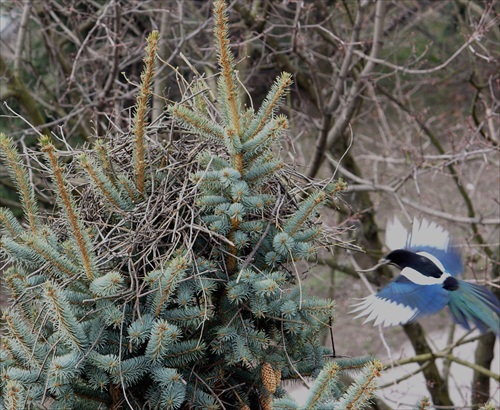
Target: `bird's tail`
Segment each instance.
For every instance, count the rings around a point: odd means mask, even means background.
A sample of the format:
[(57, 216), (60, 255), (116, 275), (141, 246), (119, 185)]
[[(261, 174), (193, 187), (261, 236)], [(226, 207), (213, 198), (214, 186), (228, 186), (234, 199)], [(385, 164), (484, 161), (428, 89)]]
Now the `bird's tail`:
[(500, 336), (500, 304), (498, 299), (494, 294), (484, 287), (476, 284), (466, 282), (459, 280), (459, 288), (449, 293), (450, 299), (448, 304), (453, 318), (455, 322), (470, 330), (472, 322), (482, 332), (486, 332), (489, 328), (498, 336)]

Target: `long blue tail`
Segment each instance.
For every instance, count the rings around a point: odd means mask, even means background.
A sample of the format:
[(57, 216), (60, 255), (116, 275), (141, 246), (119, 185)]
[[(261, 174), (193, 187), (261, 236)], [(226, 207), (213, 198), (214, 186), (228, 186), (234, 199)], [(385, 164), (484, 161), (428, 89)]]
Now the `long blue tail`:
[(453, 318), (455, 322), (470, 330), (472, 322), (481, 332), (485, 332), (491, 329), (496, 335), (500, 336), (500, 304), (498, 299), (494, 294), (484, 287), (479, 285), (466, 282), (459, 280), (459, 288), (449, 293), (450, 299), (448, 304)]

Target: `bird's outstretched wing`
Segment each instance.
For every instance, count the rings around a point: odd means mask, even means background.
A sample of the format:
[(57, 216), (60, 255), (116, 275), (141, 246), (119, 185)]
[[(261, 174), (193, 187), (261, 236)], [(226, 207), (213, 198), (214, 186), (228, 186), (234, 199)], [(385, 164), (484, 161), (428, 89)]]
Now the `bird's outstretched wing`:
[(407, 245), (409, 234), (407, 230), (400, 221), (398, 217), (394, 216), (393, 220), (388, 220), (386, 227), (385, 243), (389, 250), (403, 249), (407, 249)]
[(350, 313), (359, 312), (356, 318), (368, 316), (363, 323), (374, 320), (374, 326), (381, 324), (385, 327), (408, 323), (417, 319), (423, 316), (434, 314), (444, 308), (448, 302), (450, 293), (443, 289), (442, 284), (427, 284), (423, 285), (417, 284), (408, 279), (406, 270), (411, 270), (411, 268), (405, 268), (402, 273), (380, 291), (361, 300), (361, 302), (354, 305), (355, 309)]
[(453, 276), (457, 276), (461, 274), (463, 270), (461, 259), (461, 255), (458, 249), (451, 239), (450, 233), (441, 226), (433, 222), (430, 222), (425, 219), (421, 221), (414, 219), (411, 232), (408, 232), (399, 219), (396, 217), (388, 221), (386, 229), (386, 244), (390, 250), (401, 249), (405, 249), (428, 257), (430, 254), (432, 260), (442, 269)]

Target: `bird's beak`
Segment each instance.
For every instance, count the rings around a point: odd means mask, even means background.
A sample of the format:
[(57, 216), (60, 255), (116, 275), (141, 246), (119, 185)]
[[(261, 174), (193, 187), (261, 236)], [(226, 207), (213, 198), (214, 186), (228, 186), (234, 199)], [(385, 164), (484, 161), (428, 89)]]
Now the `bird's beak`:
[(391, 262), (387, 259), (384, 258), (380, 259), (376, 265), (371, 268), (370, 268), (363, 270), (358, 270), (358, 272), (371, 272), (377, 269), (382, 266), (389, 264)]

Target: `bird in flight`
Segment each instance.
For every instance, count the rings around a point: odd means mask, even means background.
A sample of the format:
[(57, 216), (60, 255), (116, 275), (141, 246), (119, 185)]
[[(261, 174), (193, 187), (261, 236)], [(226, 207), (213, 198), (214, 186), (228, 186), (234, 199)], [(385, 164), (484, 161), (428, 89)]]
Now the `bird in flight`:
[(374, 325), (393, 326), (413, 322), (424, 316), (435, 314), (447, 306), (454, 321), (469, 330), (474, 326), (482, 332), (486, 332), (490, 329), (500, 337), (500, 304), (498, 298), (485, 287), (458, 279), (463, 270), (460, 253), (451, 239), (449, 232), (442, 227), (433, 222), (414, 220), (412, 229), (409, 233), (396, 216), (386, 227), (386, 245), (391, 251), (385, 258), (381, 259), (377, 267), (383, 264), (392, 264), (402, 270), (399, 275), (378, 292), (364, 298), (354, 306), (353, 312), (358, 312), (357, 318), (367, 316), (364, 323), (374, 320)]

